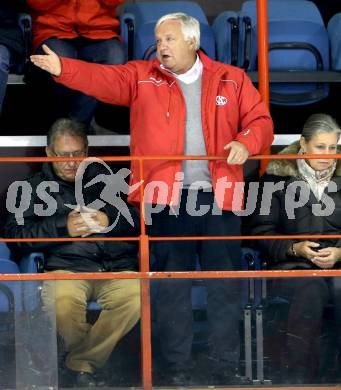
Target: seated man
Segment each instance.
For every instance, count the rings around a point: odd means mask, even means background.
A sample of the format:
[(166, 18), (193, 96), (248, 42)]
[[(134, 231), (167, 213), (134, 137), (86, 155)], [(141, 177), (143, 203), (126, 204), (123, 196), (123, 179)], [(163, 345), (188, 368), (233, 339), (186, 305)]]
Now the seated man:
[[(67, 351), (66, 366), (74, 376), (77, 386), (97, 386), (93, 373), (105, 364), (117, 342), (136, 324), (140, 316), (140, 288), (138, 280), (112, 279), (108, 280), (61, 280), (44, 282), (42, 294), (44, 309), (56, 311), (58, 332), (61, 336)], [(10, 214), (5, 227), (5, 235), (10, 238), (101, 237), (105, 233), (115, 236), (133, 236), (139, 233), (136, 210), (123, 203), (134, 227), (128, 222), (127, 214), (110, 204), (102, 202), (103, 208), (96, 210), (85, 206), (99, 199), (106, 183), (86, 186), (81, 189), (84, 205), (80, 204), (77, 188), (79, 182), (92, 184), (88, 180), (94, 178), (97, 183), (104, 175), (99, 176), (101, 164), (99, 159), (87, 165), (83, 173), (82, 181), (76, 180), (76, 172), (82, 162), (75, 161), (44, 163), (42, 171), (29, 178), (27, 182), (31, 189), (31, 198), (20, 219), (17, 214)], [(109, 271), (124, 272), (137, 270), (137, 247), (135, 243), (122, 241), (69, 241), (65, 242), (22, 242), (12, 245), (12, 249), (20, 255), (32, 251), (43, 251), (45, 258), (45, 272), (104, 272)], [(51, 157), (87, 157), (88, 142), (83, 126), (69, 119), (60, 119), (52, 125), (47, 137), (46, 154)], [(93, 326), (86, 322), (86, 309), (88, 300), (96, 300), (102, 309), (98, 319)], [(20, 203), (30, 191), (22, 191), (20, 195), (14, 194), (10, 186), (7, 196)], [(45, 207), (38, 210), (45, 200)]]
[[(28, 10), (32, 17), (33, 43), (33, 52), (43, 54), (42, 45), (46, 44), (60, 55), (65, 57), (78, 59), (90, 62), (105, 64), (120, 64), (125, 62), (123, 47), (119, 39), (119, 21), (116, 15), (116, 9), (124, 0), (102, 0), (70, 1), (50, 0), (46, 1), (36, 0), (27, 0)], [(87, 95), (73, 91), (54, 82), (51, 78), (42, 72), (36, 76), (43, 82), (47, 84), (52, 93), (52, 98), (55, 102), (54, 109), (57, 111), (53, 113), (56, 117), (67, 116), (83, 123), (89, 125), (96, 109), (97, 100)]]
[(0, 4), (0, 114), (1, 116), (3, 102), (5, 95), (8, 78), (8, 74), (11, 66), (18, 62), (22, 62), (24, 57), (24, 40), (22, 32), (19, 27), (17, 22), (19, 7), (19, 0), (3, 0)]

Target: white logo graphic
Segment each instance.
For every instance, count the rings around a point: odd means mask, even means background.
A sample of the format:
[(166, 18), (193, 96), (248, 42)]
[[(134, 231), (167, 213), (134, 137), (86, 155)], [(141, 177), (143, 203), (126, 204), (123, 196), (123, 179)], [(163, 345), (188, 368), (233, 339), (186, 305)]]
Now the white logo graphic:
[[(72, 209), (76, 209), (80, 207), (81, 214), (85, 214), (90, 209), (101, 210), (107, 203), (116, 208), (118, 212), (116, 219), (111, 225), (104, 229), (98, 226), (97, 229), (102, 233), (110, 232), (116, 225), (121, 215), (134, 227), (134, 222), (126, 202), (121, 197), (121, 193), (128, 195), (128, 193), (136, 190), (142, 183), (141, 181), (131, 186), (128, 185), (125, 179), (130, 176), (130, 170), (126, 168), (121, 168), (117, 173), (113, 173), (110, 167), (103, 161), (97, 158), (89, 158), (82, 161), (77, 171), (75, 183), (75, 196), (77, 204), (75, 205), (65, 204)], [(104, 182), (105, 186), (101, 192), (100, 198), (87, 205), (85, 205), (83, 194), (83, 188), (87, 188), (100, 182)], [(94, 162), (101, 164), (108, 170), (108, 174), (100, 174), (83, 186), (83, 176), (87, 167)]]
[(161, 80), (154, 79), (156, 78), (152, 77), (148, 78), (156, 83), (161, 83), (164, 81), (160, 79)]
[(226, 97), (219, 95), (217, 96), (216, 97), (216, 105), (221, 106), (222, 106), (226, 105), (228, 101)]

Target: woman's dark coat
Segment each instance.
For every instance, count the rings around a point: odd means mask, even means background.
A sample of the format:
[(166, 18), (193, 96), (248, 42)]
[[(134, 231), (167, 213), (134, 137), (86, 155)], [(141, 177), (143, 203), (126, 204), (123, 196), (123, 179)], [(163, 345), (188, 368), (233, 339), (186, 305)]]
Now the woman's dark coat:
[[(299, 200), (300, 188), (293, 188), (298, 181), (302, 185), (309, 185), (299, 175), (296, 160), (273, 160), (268, 166), (265, 175), (262, 177), (258, 194), (258, 200), (255, 213), (250, 217), (251, 234), (259, 236), (270, 235), (304, 235), (341, 234), (341, 163), (339, 159), (330, 184), (325, 190), (320, 202), (311, 191), (306, 205), (296, 208), (290, 207), (290, 202)], [(258, 246), (266, 257), (270, 268), (284, 268), (289, 269), (302, 267), (307, 268), (316, 268), (310, 261), (287, 255), (287, 251), (293, 243), (302, 240), (281, 239), (257, 240)], [(327, 247), (341, 247), (341, 239), (309, 239), (320, 244), (320, 248)], [(280, 154), (297, 154), (300, 147), (298, 142), (285, 148)], [(271, 194), (270, 187), (274, 182), (280, 189)], [(266, 215), (260, 215), (268, 210), (271, 212)], [(263, 198), (263, 210), (261, 211), (262, 200)]]

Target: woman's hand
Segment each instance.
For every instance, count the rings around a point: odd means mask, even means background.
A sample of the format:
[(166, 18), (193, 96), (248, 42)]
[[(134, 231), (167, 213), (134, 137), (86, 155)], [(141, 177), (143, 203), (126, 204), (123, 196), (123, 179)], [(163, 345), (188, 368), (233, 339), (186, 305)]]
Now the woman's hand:
[(44, 55), (31, 55), (30, 58), (34, 65), (48, 72), (54, 76), (59, 77), (61, 73), (62, 68), (61, 63), (59, 56), (46, 45), (41, 46), (46, 54)]
[(324, 248), (317, 251), (317, 255), (312, 258), (311, 261), (320, 268), (327, 269), (333, 268), (336, 262), (338, 262), (341, 258), (341, 248), (331, 247), (327, 247), (329, 248)]

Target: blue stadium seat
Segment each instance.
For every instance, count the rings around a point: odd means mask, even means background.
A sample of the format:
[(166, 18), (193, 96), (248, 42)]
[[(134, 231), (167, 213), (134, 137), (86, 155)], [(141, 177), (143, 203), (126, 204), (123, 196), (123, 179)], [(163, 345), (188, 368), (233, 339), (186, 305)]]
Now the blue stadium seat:
[(327, 27), (328, 32), (331, 46), (331, 68), (336, 71), (341, 71), (341, 13), (336, 13), (330, 20)]
[[(24, 292), (23, 297), (23, 302), (25, 310), (29, 311), (33, 310), (42, 304), (40, 294), (42, 281), (25, 281), (22, 287)], [(44, 258), (42, 253), (30, 253), (23, 257), (20, 262), (19, 267), (21, 273), (32, 273), (43, 272), (43, 264)]]
[(6, 244), (7, 243), (1, 242), (0, 243), (0, 258), (2, 259), (6, 259), (11, 260), (11, 254), (10, 250)]
[[(20, 282), (14, 281), (0, 281), (0, 361), (1, 371), (0, 388), (13, 388), (13, 382), (15, 361), (13, 357), (15, 352), (15, 325), (16, 311), (22, 309), (21, 290)], [(13, 274), (20, 273), (17, 264), (10, 259), (10, 253), (6, 244), (1, 242), (0, 243), (0, 274)]]
[[(0, 312), (10, 311), (14, 308), (19, 311), (23, 310), (28, 311), (35, 309), (40, 302), (40, 291), (39, 287), (41, 283), (38, 281), (8, 281), (4, 282), (0, 282)], [(5, 274), (36, 273), (39, 266), (38, 263), (42, 256), (40, 253), (33, 253), (26, 256), (22, 259), (19, 265), (13, 260), (10, 250), (6, 244), (7, 243), (0, 242), (0, 273)]]
[[(329, 69), (329, 45), (328, 34), (318, 8), (314, 3), (304, 0), (293, 0), (286, 2), (275, 0), (268, 0), (269, 64), (270, 71), (320, 71)], [(308, 83), (279, 83), (270, 85), (270, 99), (273, 104), (284, 105), (302, 105), (314, 103), (328, 96), (329, 88), (328, 84)], [(248, 0), (243, 3), (240, 15), (240, 20), (245, 21), (251, 20), (251, 31), (241, 27), (241, 31), (250, 31), (243, 37), (246, 56), (250, 45), (249, 58), (243, 60), (248, 66), (248, 70), (257, 70), (257, 13), (255, 0)]]
[(22, 62), (18, 62), (11, 66), (10, 72), (15, 74), (22, 75), (26, 72), (29, 61), (29, 57), (31, 53), (32, 28), (32, 24), (31, 15), (24, 13), (20, 13), (18, 16), (18, 24), (21, 30), (23, 35), (24, 45), (24, 57)]
[(20, 271), (23, 273), (37, 273), (43, 272), (44, 261), (44, 257), (42, 253), (38, 252), (34, 252), (27, 255), (22, 258), (20, 262)]
[[(11, 313), (13, 316), (14, 310), (22, 310), (22, 291), (20, 282), (16, 281), (0, 281), (0, 313)], [(0, 274), (16, 274), (20, 273), (18, 265), (11, 259), (11, 255), (10, 251), (8, 247), (4, 242), (0, 242)]]
[[(26, 256), (21, 260), (20, 267), (22, 273), (39, 273), (44, 272), (44, 255), (41, 253), (35, 252), (37, 253), (32, 253)], [(35, 296), (32, 303), (25, 301), (25, 307), (32, 308), (35, 302), (40, 299), (40, 291), (36, 287), (38, 282), (32, 281), (29, 286), (30, 290), (28, 296), (32, 298), (33, 294)], [(102, 309), (96, 301), (92, 301), (88, 303), (87, 309), (90, 311), (98, 311)]]
[(230, 64), (236, 66), (243, 66), (238, 61), (241, 57), (238, 49), (242, 46), (239, 43), (239, 24), (238, 13), (231, 11), (225, 11), (217, 16), (213, 23), (212, 27), (215, 35), (216, 43), (216, 52), (217, 60), (227, 64)]
[(213, 32), (208, 23), (206, 16), (200, 6), (194, 2), (190, 1), (172, 1), (162, 2), (148, 1), (150, 2), (133, 3), (129, 3), (125, 5), (123, 13), (121, 17), (121, 35), (125, 44), (126, 54), (127, 60), (138, 59), (150, 59), (155, 57), (156, 45), (155, 47), (154, 28), (157, 21), (161, 16), (169, 13), (180, 12), (186, 13), (198, 19), (200, 23), (201, 33), (201, 48), (211, 58), (215, 59), (215, 41)]

